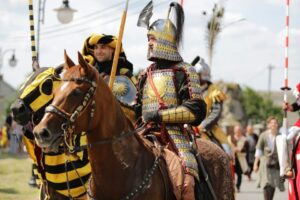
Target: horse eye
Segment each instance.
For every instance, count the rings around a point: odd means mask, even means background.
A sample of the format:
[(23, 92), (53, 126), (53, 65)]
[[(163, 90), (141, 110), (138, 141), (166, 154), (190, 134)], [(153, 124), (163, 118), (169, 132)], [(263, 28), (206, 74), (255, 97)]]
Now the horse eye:
[(77, 97), (81, 95), (82, 93), (82, 91), (81, 90), (77, 88), (78, 89), (73, 90), (72, 95)]
[(41, 89), (44, 94), (49, 95), (52, 93), (53, 85), (53, 83), (51, 79), (47, 79), (42, 85)]

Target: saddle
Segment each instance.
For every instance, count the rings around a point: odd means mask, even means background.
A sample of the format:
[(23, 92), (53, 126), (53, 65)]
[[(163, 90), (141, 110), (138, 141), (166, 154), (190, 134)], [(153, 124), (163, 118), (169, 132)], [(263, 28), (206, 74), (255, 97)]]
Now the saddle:
[(173, 191), (174, 196), (175, 195), (176, 199), (181, 199), (184, 180), (185, 172), (184, 174), (184, 169), (182, 165), (180, 157), (170, 150), (168, 146), (165, 142), (163, 138), (161, 137), (161, 133), (155, 130), (155, 128), (151, 127), (147, 127), (138, 131), (138, 136), (137, 136), (139, 139), (149, 151), (153, 152), (156, 157), (161, 156), (165, 162), (165, 170), (163, 170), (163, 166), (161, 164), (160, 167), (159, 167), (161, 171), (165, 181), (165, 183), (167, 178), (170, 183), (171, 183)]

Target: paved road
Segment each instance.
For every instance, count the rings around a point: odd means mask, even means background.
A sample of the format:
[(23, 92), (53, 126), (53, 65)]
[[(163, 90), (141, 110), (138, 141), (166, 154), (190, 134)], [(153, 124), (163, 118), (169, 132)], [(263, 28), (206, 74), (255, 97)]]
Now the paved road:
[[(240, 191), (240, 193), (237, 193), (236, 198), (237, 196), (236, 200), (263, 200), (263, 191), (261, 188), (257, 188), (256, 185), (257, 174), (253, 174), (253, 179), (252, 181), (248, 181), (248, 178), (245, 176), (243, 176), (243, 179)], [(287, 180), (285, 183), (286, 192), (280, 192), (277, 187), (276, 189), (275, 194), (273, 200), (286, 200), (288, 199), (287, 188)]]

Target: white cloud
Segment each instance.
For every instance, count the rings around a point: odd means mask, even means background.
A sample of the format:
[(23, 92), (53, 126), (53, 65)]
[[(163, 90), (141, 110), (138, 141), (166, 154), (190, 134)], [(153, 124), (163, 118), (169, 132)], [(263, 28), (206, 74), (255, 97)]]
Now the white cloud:
[[(236, 1), (232, 0), (224, 2), (225, 8), (224, 28), (217, 42), (212, 71), (213, 80), (222, 79), (226, 81), (231, 81), (250, 86), (256, 89), (267, 89), (267, 67), (270, 63), (283, 69), (284, 49), (284, 28), (285, 6), (283, 0), (248, 0)], [(68, 25), (59, 25), (55, 14), (52, 10), (60, 6), (61, 1), (47, 1), (46, 6), (45, 25), (41, 25), (42, 36), (40, 42), (40, 62), (42, 66), (54, 66), (61, 63), (63, 59), (63, 50), (67, 49), (69, 55), (75, 62), (77, 58), (77, 51), (81, 50), (84, 39), (93, 32), (113, 34), (117, 35), (120, 23), (120, 19), (104, 25), (103, 21), (111, 20), (117, 17), (121, 17), (123, 7), (122, 0), (111, 1), (95, 0), (84, 1), (80, 0), (71, 0), (70, 6), (78, 10), (74, 17), (74, 22)], [(0, 44), (3, 49), (15, 48), (19, 62), (17, 68), (8, 68), (7, 61), (9, 55), (5, 55), (5, 65), (1, 71), (4, 75), (4, 79), (14, 86), (20, 85), (24, 81), (24, 76), (31, 71), (31, 59), (27, 2), (22, 0), (12, 0), (4, 2), (0, 9), (0, 30), (6, 30), (0, 33)], [(184, 44), (182, 51), (183, 56), (189, 63), (197, 55), (207, 58), (206, 50), (205, 29), (207, 18), (201, 14), (203, 10), (210, 12), (215, 1), (208, 0), (200, 1), (184, 1), (184, 7), (186, 18)], [(136, 27), (137, 11), (142, 9), (148, 1), (132, 0), (130, 3), (123, 43), (128, 58), (134, 65), (136, 69), (144, 68), (150, 64), (146, 59), (147, 48), (146, 29)], [(292, 1), (291, 6), (290, 57), (291, 73), (293, 68), (299, 68), (300, 59), (298, 55), (300, 50), (300, 30), (299, 17), (300, 1)], [(158, 18), (165, 18), (169, 1), (155, 1), (155, 5), (166, 2), (160, 6), (155, 8), (151, 22)], [(282, 70), (273, 70), (272, 88), (277, 90), (282, 86), (283, 80)], [(295, 72), (290, 74), (290, 83), (295, 85), (297, 77)], [(114, 8), (103, 14), (100, 10), (108, 7)], [(232, 23), (245, 17), (244, 21)], [(88, 14), (99, 12), (88, 18)], [(85, 22), (84, 19), (91, 19)], [(73, 26), (81, 22), (78, 26)]]

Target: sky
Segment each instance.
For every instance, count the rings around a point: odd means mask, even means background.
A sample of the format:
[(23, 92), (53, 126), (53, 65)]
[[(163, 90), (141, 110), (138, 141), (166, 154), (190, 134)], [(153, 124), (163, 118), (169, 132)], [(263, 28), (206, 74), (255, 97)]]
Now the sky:
[[(283, 73), (285, 52), (285, 21), (286, 9), (285, 0), (224, 0), (220, 1), (208, 0), (184, 0), (185, 21), (183, 45), (180, 51), (185, 61), (190, 62), (198, 55), (207, 60), (206, 26), (214, 3), (222, 4), (226, 10), (222, 24), (222, 31), (219, 35), (216, 43), (212, 66), (211, 67), (212, 81), (222, 81), (238, 83), (243, 87), (248, 86), (257, 90), (268, 90), (269, 71), (267, 67), (271, 65), (275, 67), (271, 72), (271, 91), (279, 91), (285, 81)], [(63, 0), (47, 0), (45, 6), (44, 24), (40, 24), (40, 56), (39, 60), (40, 66), (57, 66), (63, 62), (63, 54), (64, 48), (74, 62), (77, 63), (77, 51), (81, 51), (85, 39), (92, 33), (118, 34), (122, 13), (125, 6), (125, 0), (69, 0), (71, 7), (77, 10), (71, 23), (64, 25), (60, 24), (53, 9), (61, 6)], [(0, 70), (7, 82), (15, 88), (20, 86), (31, 71), (31, 47), (28, 14), (28, 1), (20, 0), (1, 0), (0, 13), (0, 47), (3, 51), (14, 49), (19, 63), (13, 68), (8, 65), (8, 61), (13, 52), (8, 52), (1, 56), (3, 60), (3, 66)], [(127, 57), (134, 65), (135, 71), (146, 68), (150, 63), (147, 59), (147, 30), (136, 26), (139, 13), (150, 0), (130, 0), (123, 40), (123, 44)], [(300, 0), (290, 0), (290, 27), (289, 68), (289, 84), (293, 89), (299, 81), (300, 75), (300, 20)], [(149, 23), (159, 18), (166, 18), (170, 0), (153, 0), (154, 6), (154, 14)], [(38, 0), (34, 0), (35, 21), (37, 17)], [(207, 11), (207, 15), (203, 15), (203, 11)]]

